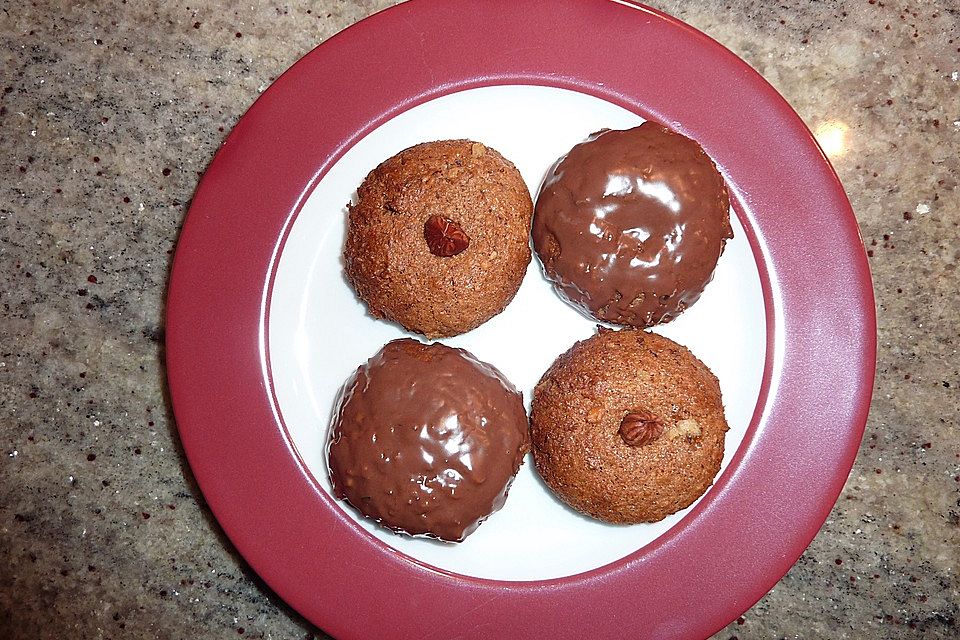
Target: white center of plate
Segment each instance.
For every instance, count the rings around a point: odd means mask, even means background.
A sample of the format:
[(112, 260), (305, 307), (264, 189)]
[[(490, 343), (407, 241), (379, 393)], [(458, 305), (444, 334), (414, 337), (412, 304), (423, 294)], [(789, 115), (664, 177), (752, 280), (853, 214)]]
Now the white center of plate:
[[(557, 158), (594, 131), (604, 128), (625, 129), (644, 122), (640, 116), (596, 97), (558, 88), (511, 85), (473, 89), (445, 96), (410, 109), (374, 130), (345, 154), (320, 181), (293, 224), (279, 260), (269, 307), (269, 357), (277, 400), (292, 443), (322, 490), (331, 493), (325, 458), (325, 439), (337, 391), (348, 377), (388, 341), (409, 335), (398, 326), (371, 318), (344, 279), (341, 260), (347, 205), (369, 170), (404, 148), (426, 141), (469, 137), (496, 149), (517, 166), (535, 197), (544, 173)], [(684, 510), (656, 524), (625, 526), (608, 525), (577, 514), (555, 498), (538, 477), (529, 456), (516, 478), (503, 509), (490, 517), (465, 542), (455, 545), (397, 535), (367, 520), (343, 502), (337, 504), (366, 530), (394, 549), (435, 567), (468, 576), (507, 580), (540, 580), (573, 575), (612, 563), (656, 539), (683, 518)], [(730, 428), (726, 438), (724, 469), (743, 440), (758, 398), (765, 358), (766, 333), (764, 307), (757, 266), (740, 222), (732, 215), (735, 238), (728, 243), (713, 280), (699, 301), (675, 321), (655, 330), (689, 347), (719, 377)], [(528, 407), (533, 387), (554, 359), (574, 343), (595, 333), (595, 325), (566, 304), (551, 289), (535, 256), (516, 298), (503, 313), (472, 332), (443, 342), (466, 349), (500, 369), (523, 393)]]

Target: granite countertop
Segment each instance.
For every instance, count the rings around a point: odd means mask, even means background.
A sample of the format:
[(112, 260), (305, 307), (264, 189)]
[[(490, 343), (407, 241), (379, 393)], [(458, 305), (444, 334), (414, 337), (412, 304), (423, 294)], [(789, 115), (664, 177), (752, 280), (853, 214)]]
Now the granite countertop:
[[(171, 257), (196, 181), (237, 119), (274, 78), (315, 45), (364, 16), (392, 4), (389, 0), (295, 0), (265, 3), (99, 0), (75, 4), (39, 0), (29, 3), (0, 2), (0, 302), (0, 638), (299, 638), (326, 637), (278, 599), (244, 563), (217, 526), (187, 468), (165, 390), (163, 304)], [(697, 3), (663, 0), (653, 4), (701, 29), (745, 59), (781, 92), (823, 141), (849, 194), (867, 246), (877, 294), (879, 353), (874, 399), (863, 445), (842, 496), (814, 542), (776, 587), (717, 638), (955, 638), (960, 636), (960, 396), (958, 239), (960, 235), (960, 12), (937, 5), (879, 0), (768, 3), (750, 0)]]

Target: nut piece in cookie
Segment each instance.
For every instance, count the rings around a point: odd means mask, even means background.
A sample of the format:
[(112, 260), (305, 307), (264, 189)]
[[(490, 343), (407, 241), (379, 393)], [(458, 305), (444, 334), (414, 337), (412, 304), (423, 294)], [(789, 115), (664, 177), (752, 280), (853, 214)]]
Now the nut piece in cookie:
[(662, 336), (637, 329), (601, 330), (597, 335), (577, 343), (553, 363), (535, 388), (531, 416), (531, 435), (535, 467), (548, 486), (568, 505), (587, 515), (612, 523), (654, 522), (690, 505), (710, 487), (723, 459), (725, 433), (728, 429), (724, 414), (719, 383), (707, 367), (682, 346)]
[(433, 338), (459, 335), (480, 325), (502, 311), (516, 294), (530, 260), (529, 237), (533, 206), (527, 187), (515, 166), (490, 147), (466, 139), (422, 143), (396, 154), (371, 171), (359, 188), (357, 202), (348, 206), (349, 214), (343, 257), (347, 279), (373, 316), (397, 322), (409, 330)]

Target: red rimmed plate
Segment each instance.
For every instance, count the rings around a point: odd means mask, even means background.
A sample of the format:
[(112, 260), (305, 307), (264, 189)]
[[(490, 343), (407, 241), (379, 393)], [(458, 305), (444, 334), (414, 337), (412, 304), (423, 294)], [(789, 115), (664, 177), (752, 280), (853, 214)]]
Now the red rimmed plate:
[[(621, 637), (693, 637), (709, 635), (748, 608), (788, 569), (816, 533), (839, 493), (860, 443), (873, 381), (875, 326), (871, 284), (856, 223), (838, 180), (804, 125), (773, 89), (731, 53), (686, 25), (647, 9), (611, 0), (530, 1), (521, 3), (417, 0), (380, 13), (333, 37), (286, 72), (241, 119), (201, 181), (179, 243), (168, 297), (167, 354), (171, 392), (182, 440), (201, 488), (226, 533), (258, 573), (288, 602), (335, 637)], [(516, 163), (533, 189), (553, 158), (598, 126), (627, 127), (648, 116), (698, 139), (721, 168), (731, 189), (740, 226), (702, 300), (663, 332), (688, 345), (719, 374), (732, 427), (722, 474), (700, 503), (661, 526), (609, 527), (578, 518), (551, 500), (529, 471), (519, 478), (506, 505), (459, 548), (407, 540), (365, 525), (326, 494), (321, 443), (331, 392), (354, 367), (400, 330), (365, 317), (338, 274), (343, 206), (367, 169), (414, 141), (469, 136), (490, 144)], [(503, 315), (455, 342), (503, 369), (525, 392), (554, 356), (589, 332), (589, 324), (553, 297), (534, 263), (516, 300)]]

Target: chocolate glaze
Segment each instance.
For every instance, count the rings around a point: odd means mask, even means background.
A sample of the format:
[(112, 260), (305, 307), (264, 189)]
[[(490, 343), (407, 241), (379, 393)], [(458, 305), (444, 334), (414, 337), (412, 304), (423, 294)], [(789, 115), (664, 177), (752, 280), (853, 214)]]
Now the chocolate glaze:
[(533, 224), (533, 244), (548, 277), (564, 298), (586, 313), (604, 322), (640, 327), (670, 321), (697, 300), (711, 277), (727, 239), (732, 238), (727, 190), (715, 165), (696, 142), (650, 121), (625, 131), (605, 130), (594, 134), (557, 161), (547, 174), (537, 199)]
[(479, 526), (480, 522), (503, 505), (510, 485), (530, 445), (528, 423), (521, 395), (495, 368), (479, 361), (466, 351), (435, 343), (428, 345), (409, 339), (391, 341), (355, 373), (342, 389), (328, 443), (329, 472), (336, 497), (347, 501), (365, 515), (394, 530), (416, 535), (422, 534), (448, 541), (461, 541)]

